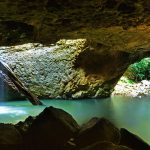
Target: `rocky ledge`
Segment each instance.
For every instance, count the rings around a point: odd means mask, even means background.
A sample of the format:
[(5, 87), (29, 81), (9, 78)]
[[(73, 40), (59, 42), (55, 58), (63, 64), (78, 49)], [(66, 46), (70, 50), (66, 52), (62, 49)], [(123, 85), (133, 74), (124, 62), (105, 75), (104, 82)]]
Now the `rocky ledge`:
[(48, 107), (36, 117), (29, 117), (24, 121), (18, 123), (14, 125), (10, 124), (6, 124), (0, 123), (0, 149), (3, 150), (50, 150), (48, 149), (57, 150), (115, 150), (150, 150), (150, 146), (141, 139), (135, 135), (123, 128), (119, 130), (118, 128), (114, 126), (111, 122), (104, 118), (93, 118), (86, 123), (81, 126), (78, 125), (76, 121), (72, 117), (72, 116), (63, 110), (52, 107)]

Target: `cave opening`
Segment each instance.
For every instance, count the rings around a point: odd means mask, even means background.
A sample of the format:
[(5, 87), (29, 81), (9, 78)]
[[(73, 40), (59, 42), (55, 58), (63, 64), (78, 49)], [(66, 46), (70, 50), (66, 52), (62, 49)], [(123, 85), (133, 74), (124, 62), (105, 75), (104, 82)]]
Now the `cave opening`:
[(146, 57), (141, 60), (130, 65), (125, 72), (118, 82), (114, 89), (114, 93), (113, 91), (112, 95), (120, 95), (132, 97), (137, 97), (148, 96), (150, 93), (150, 57)]
[[(6, 101), (0, 104), (0, 118), (3, 123), (13, 123), (16, 128), (21, 128), (21, 132), (26, 133), (26, 130), (32, 133), (30, 138), (36, 137), (34, 130), (36, 131), (36, 124), (40, 124), (39, 128), (42, 129), (40, 134), (43, 136), (47, 135), (47, 123), (51, 125), (51, 118), (48, 116), (55, 113), (57, 117), (62, 113), (49, 112), (45, 113), (48, 109), (52, 109), (51, 107), (47, 108), (45, 107), (51, 106), (59, 108), (58, 111), (62, 109), (70, 113), (80, 126), (89, 120), (93, 117), (103, 117), (109, 120), (119, 128), (124, 127), (143, 138), (148, 144), (150, 137), (150, 130), (145, 130), (145, 126), (149, 125), (149, 114), (150, 116), (148, 97), (140, 98), (143, 100), (142, 105), (138, 102), (140, 96), (136, 97), (128, 98), (124, 96), (120, 97), (116, 94), (114, 97), (102, 98), (102, 94), (108, 91), (108, 96), (110, 93), (109, 89), (112, 89), (119, 77), (117, 73), (122, 74), (130, 62), (131, 61), (125, 61), (134, 57), (129, 53), (115, 50), (111, 54), (109, 50), (104, 51), (98, 50), (98, 51), (86, 45), (85, 39), (69, 40), (65, 40), (63, 39), (56, 43), (56, 45), (50, 45), (50, 47), (40, 44), (34, 44), (32, 43), (11, 47), (12, 49), (4, 52), (4, 46), (1, 52), (3, 57), (18, 75), (22, 82), (28, 84), (32, 83), (30, 89), (37, 92), (41, 91), (45, 92), (47, 89), (52, 93), (52, 89), (57, 88), (57, 92), (61, 87), (61, 96), (66, 93), (76, 96), (76, 100), (66, 99), (63, 97), (47, 97), (40, 101), (46, 105), (33, 107), (28, 101), (14, 99), (10, 101)], [(132, 64), (128, 69), (124, 75), (128, 76), (127, 83), (132, 85), (133, 83), (138, 84), (138, 82), (147, 82), (149, 79), (147, 72), (149, 67), (150, 58), (145, 58), (138, 63)], [(28, 126), (31, 128), (30, 123), (35, 126), (32, 131)], [(139, 116), (144, 114), (143, 118), (144, 124)], [(44, 146), (50, 143), (45, 140)], [(4, 80), (0, 80), (0, 84), (3, 85)], [(50, 126), (52, 130), (56, 128), (56, 126)], [(38, 85), (43, 88), (42, 90), (37, 88)], [(103, 48), (105, 46), (99, 44), (99, 47)], [(48, 82), (44, 91), (44, 85), (44, 84)], [(36, 118), (40, 120), (39, 122), (33, 120)], [(135, 122), (132, 122), (133, 118), (137, 118)], [(38, 117), (32, 117), (26, 118), (30, 115)], [(24, 123), (26, 128), (22, 130), (22, 124), (24, 128)], [(59, 128), (61, 120), (57, 125)], [(91, 97), (96, 94), (97, 97)], [(39, 139), (35, 139), (35, 141), (39, 141)], [(40, 142), (39, 146), (43, 146)], [(90, 96), (85, 98), (86, 95)], [(136, 77), (132, 76), (136, 74)], [(4, 91), (6, 90), (2, 89), (0, 90)], [(108, 82), (103, 82), (105, 80)], [(51, 137), (49, 133), (48, 134)]]
[[(150, 0), (81, 0), (14, 0), (1, 0), (0, 3), (0, 100), (0, 150), (86, 150), (110, 150), (114, 149), (125, 150), (150, 150), (150, 94), (150, 58), (146, 58), (138, 62), (134, 62), (150, 55)], [(5, 65), (1, 65), (1, 60), (9, 66), (9, 72), (3, 70)], [(25, 101), (26, 97), (29, 99), (32, 97), (34, 102)], [(115, 85), (117, 86), (112, 97), (111, 94)], [(37, 106), (32, 106), (32, 104), (40, 104)], [(22, 97), (23, 92), (27, 96)], [(127, 69), (130, 64), (132, 65)]]

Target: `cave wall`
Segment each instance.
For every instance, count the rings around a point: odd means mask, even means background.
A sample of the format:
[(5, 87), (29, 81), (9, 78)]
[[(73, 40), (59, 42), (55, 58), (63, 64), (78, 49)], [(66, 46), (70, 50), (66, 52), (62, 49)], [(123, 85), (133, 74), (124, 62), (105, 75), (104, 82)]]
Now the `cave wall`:
[(106, 29), (111, 30), (107, 27), (113, 27), (119, 26), (125, 30), (127, 30), (131, 27), (135, 28), (138, 26), (143, 25), (150, 26), (150, 20), (149, 16), (150, 12), (150, 2), (147, 0), (96, 0), (89, 1), (87, 0), (82, 0), (82, 2), (79, 0), (41, 0), (43, 1), (37, 0), (32, 1), (26, 0), (0, 0), (0, 15), (1, 13), (0, 22), (0, 44), (3, 45), (13, 44), (26, 42), (30, 42), (34, 41), (42, 43), (53, 43), (57, 41), (62, 38), (65, 39), (69, 39), (84, 38), (94, 40), (101, 37), (102, 32)]

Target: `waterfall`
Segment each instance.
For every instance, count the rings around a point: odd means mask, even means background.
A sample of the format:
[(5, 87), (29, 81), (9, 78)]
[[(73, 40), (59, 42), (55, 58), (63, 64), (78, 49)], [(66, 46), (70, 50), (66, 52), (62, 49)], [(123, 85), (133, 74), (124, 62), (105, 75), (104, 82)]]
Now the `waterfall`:
[[(7, 80), (11, 82), (8, 83), (14, 83), (11, 85), (15, 85), (15, 86), (18, 90), (19, 92), (26, 96), (29, 101), (34, 105), (42, 105), (42, 104), (37, 97), (28, 90), (26, 86), (25, 88), (25, 86), (14, 73), (8, 65), (4, 62), (0, 60), (0, 67), (1, 75), (5, 76), (7, 79), (7, 77), (11, 80)], [(2, 81), (2, 83), (0, 83), (1, 86), (0, 93), (2, 93), (3, 96), (4, 91), (3, 84), (4, 86), (3, 82), (5, 81)]]

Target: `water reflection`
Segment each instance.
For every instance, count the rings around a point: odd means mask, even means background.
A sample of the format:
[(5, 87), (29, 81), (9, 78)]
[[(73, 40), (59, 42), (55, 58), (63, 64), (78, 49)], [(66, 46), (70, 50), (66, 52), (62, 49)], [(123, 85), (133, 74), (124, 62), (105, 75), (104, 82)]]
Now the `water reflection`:
[[(123, 127), (126, 128), (131, 131), (140, 136), (144, 139), (150, 144), (150, 127), (149, 129), (150, 123), (150, 102), (149, 97), (141, 98), (143, 99), (133, 98), (129, 99), (121, 97), (112, 97), (114, 98), (110, 98), (103, 100), (85, 100), (87, 101), (79, 100), (72, 101), (62, 100), (43, 100), (43, 103), (47, 106), (53, 106), (59, 108), (61, 108), (68, 112), (72, 114), (72, 116), (76, 119), (79, 124), (81, 124), (87, 121), (92, 117), (104, 117), (110, 120), (119, 127)], [(27, 101), (15, 101), (13, 102), (9, 102), (1, 103), (0, 110), (0, 122), (10, 123), (16, 123), (21, 120), (24, 120), (27, 116), (32, 115), (34, 116), (40, 113), (45, 107), (46, 106), (33, 106)]]

